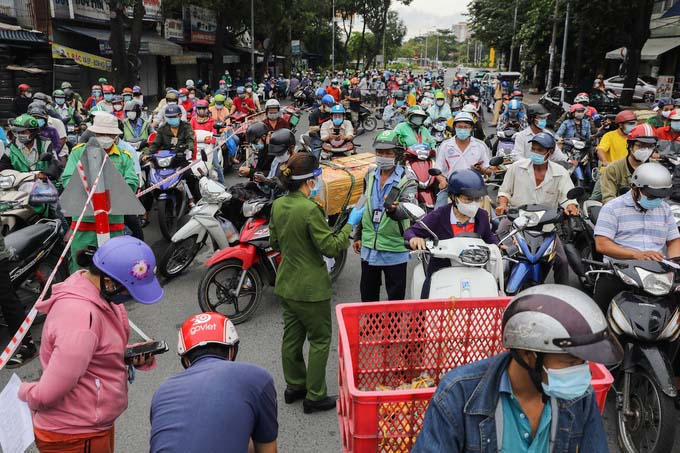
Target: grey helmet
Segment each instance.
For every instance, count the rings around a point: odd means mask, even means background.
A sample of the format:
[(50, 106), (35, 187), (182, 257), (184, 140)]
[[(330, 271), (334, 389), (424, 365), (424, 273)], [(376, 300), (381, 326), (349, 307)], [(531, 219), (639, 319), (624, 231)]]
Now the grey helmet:
[(268, 150), (270, 155), (275, 156), (280, 156), (289, 151), (290, 147), (295, 145), (295, 136), (290, 130), (286, 128), (282, 128), (275, 131), (271, 134), (269, 141), (269, 146)]
[(670, 196), (672, 188), (672, 178), (670, 172), (663, 165), (656, 163), (644, 163), (635, 170), (631, 178), (631, 185), (642, 189), (646, 195), (658, 198), (666, 198)]

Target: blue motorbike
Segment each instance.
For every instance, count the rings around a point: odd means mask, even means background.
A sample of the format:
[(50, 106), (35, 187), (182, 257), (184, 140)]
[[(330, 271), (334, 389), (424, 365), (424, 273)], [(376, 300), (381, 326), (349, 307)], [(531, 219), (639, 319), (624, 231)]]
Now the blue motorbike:
[(178, 222), (188, 211), (190, 192), (184, 178), (185, 174), (176, 174), (189, 163), (184, 153), (167, 150), (162, 150), (154, 154), (149, 172), (149, 181), (152, 186), (173, 175), (176, 175), (162, 184), (154, 191), (156, 195), (159, 228), (164, 238), (170, 240), (178, 228)]

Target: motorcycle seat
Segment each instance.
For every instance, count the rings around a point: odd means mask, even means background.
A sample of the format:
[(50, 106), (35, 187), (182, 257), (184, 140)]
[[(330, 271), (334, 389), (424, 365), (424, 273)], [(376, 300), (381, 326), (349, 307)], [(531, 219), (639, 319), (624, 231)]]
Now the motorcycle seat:
[(29, 256), (43, 244), (54, 232), (54, 225), (47, 223), (38, 223), (26, 227), (18, 231), (8, 234), (5, 238), (5, 246), (12, 256), (14, 260), (22, 260)]

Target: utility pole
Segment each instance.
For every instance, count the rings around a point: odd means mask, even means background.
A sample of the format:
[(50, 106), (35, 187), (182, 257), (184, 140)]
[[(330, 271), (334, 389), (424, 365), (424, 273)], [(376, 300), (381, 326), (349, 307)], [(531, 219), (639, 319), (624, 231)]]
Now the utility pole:
[(387, 32), (386, 28), (387, 28), (386, 24), (384, 25), (383, 36), (382, 45), (383, 65), (383, 69), (387, 68), (386, 67), (386, 59), (387, 61), (386, 54), (386, 44), (385, 46), (386, 40), (386, 32)]
[(513, 23), (513, 30), (512, 34), (510, 58), (509, 62), (508, 71), (512, 71), (513, 69), (515, 40), (516, 28), (518, 9), (519, 0), (516, 0), (515, 3)]
[(435, 60), (438, 67), (439, 57), (438, 59), (439, 45), (439, 34), (437, 34), (436, 49), (436, 55)]
[(555, 8), (553, 16), (553, 26), (551, 42), (549, 50), (549, 63), (548, 76), (546, 86), (546, 91), (548, 91), (552, 88), (552, 84), (554, 68), (554, 63), (556, 51), (557, 27), (557, 17), (559, 10), (559, 0), (556, 0), (555, 4)]
[(425, 38), (425, 43), (424, 62), (424, 66), (428, 65), (427, 64), (428, 45), (428, 36), (426, 33)]
[(334, 76), (335, 72), (335, 0), (332, 0), (332, 52), (331, 56), (332, 62), (332, 73)]
[(560, 71), (559, 84), (562, 85), (564, 81), (567, 47), (568, 39), (570, 8), (570, 0), (566, 0), (566, 7), (565, 20), (564, 31), (562, 52), (561, 59), (561, 64)]
[(469, 63), (471, 59), (470, 58), (470, 37), (468, 37), (466, 41), (467, 49), (466, 53), (467, 57), (467, 62)]
[[(251, 66), (251, 76), (255, 81), (255, 48), (254, 17), (254, 0), (251, 0), (250, 4), (251, 8)], [(266, 70), (268, 62), (264, 62)]]

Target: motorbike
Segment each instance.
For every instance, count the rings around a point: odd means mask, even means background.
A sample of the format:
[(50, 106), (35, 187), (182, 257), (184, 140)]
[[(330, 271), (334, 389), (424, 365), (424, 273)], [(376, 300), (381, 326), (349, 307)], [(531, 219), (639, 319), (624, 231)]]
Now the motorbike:
[(312, 106), (314, 102), (314, 91), (311, 86), (307, 86), (297, 89), (293, 96), (294, 100), (294, 105), (299, 108)]
[(287, 121), (290, 125), (290, 129), (294, 134), (300, 119), (301, 113), (299, 108), (291, 106), (285, 106), (282, 110), (282, 118)]
[(224, 180), (223, 167), (224, 169), (223, 155), (215, 137), (212, 131), (196, 130), (195, 135), (197, 150), (202, 157), (207, 166), (208, 174), (211, 179), (222, 182)]
[(359, 123), (356, 127), (361, 128), (366, 132), (370, 132), (376, 129), (377, 125), (377, 121), (373, 112), (369, 108), (362, 104), (361, 104), (360, 108), (359, 117)]
[(508, 128), (501, 131), (496, 132), (497, 139), (496, 143), (493, 145), (492, 149), (494, 156), (507, 156), (512, 154), (515, 146), (515, 137), (517, 133), (517, 130), (513, 128)]
[(12, 232), (17, 231), (35, 223), (40, 219), (40, 215), (29, 205), (29, 198), (37, 172), (21, 172), (11, 169), (7, 169), (0, 172), (0, 220), (2, 223), (2, 234), (6, 235)]
[[(183, 175), (177, 175), (155, 190), (156, 195), (159, 227), (164, 239), (171, 240), (178, 227), (178, 222), (188, 211), (190, 192)], [(188, 164), (184, 152), (175, 152), (168, 150), (161, 150), (153, 155), (149, 172), (149, 183), (153, 185), (176, 173)]]
[(446, 126), (447, 118), (439, 117), (432, 122), (431, 129), (431, 135), (436, 143), (438, 148), (441, 143), (446, 139)]
[(425, 282), (427, 269), (431, 258), (442, 258), (450, 260), (450, 266), (435, 271), (430, 278), (430, 286), (428, 299), (484, 297), (494, 297), (503, 296), (504, 278), (503, 261), (500, 249), (495, 244), (487, 244), (476, 233), (465, 233), (449, 239), (441, 240), (421, 221), (426, 212), (416, 205), (411, 203), (403, 203), (402, 206), (414, 222), (416, 222), (430, 232), (435, 240), (426, 240), (426, 252), (411, 252), (417, 255), (419, 263), (413, 270), (411, 288), (411, 297), (418, 298), (422, 293), (422, 289)]
[(568, 170), (575, 186), (579, 186), (586, 187), (590, 185), (591, 181), (590, 158), (590, 148), (587, 141), (582, 140), (575, 138), (565, 138), (563, 145), (562, 150), (570, 162), (576, 161), (578, 164), (570, 166)]
[(603, 256), (596, 251), (594, 236), (594, 231), (598, 216), (602, 206), (601, 202), (594, 200), (585, 200), (581, 205), (579, 217), (572, 217), (560, 231), (560, 235), (570, 267), (578, 277), (582, 287), (588, 292), (592, 292), (593, 288), (592, 281), (587, 276), (587, 272), (593, 270), (592, 267), (583, 263), (582, 259), (593, 260), (601, 260)]
[(426, 212), (433, 211), (438, 191), (438, 184), (435, 177), (442, 173), (438, 170), (433, 174), (429, 172), (433, 169), (436, 156), (436, 151), (425, 144), (418, 144), (407, 148), (404, 154), (404, 166), (407, 174), (412, 179), (418, 181), (417, 196), (417, 200), (420, 207)]
[(673, 186), (670, 197), (667, 201), (670, 207), (677, 225), (680, 231), (680, 142), (674, 141), (661, 140), (658, 144), (657, 150), (660, 155), (659, 163), (663, 165), (668, 169), (672, 176)]
[[(332, 160), (339, 157), (345, 157), (356, 153), (355, 146), (352, 140), (332, 139), (331, 140), (322, 144), (321, 160)], [(332, 135), (340, 135), (340, 128), (332, 128)]]
[(614, 388), (616, 397), (617, 429), (619, 444), (624, 452), (631, 453), (643, 451), (653, 453), (666, 452), (674, 443), (678, 412), (676, 400), (678, 396), (672, 364), (673, 357), (677, 351), (677, 341), (680, 336), (680, 309), (677, 303), (679, 265), (672, 261), (634, 261), (610, 259), (607, 263), (588, 260), (583, 262), (600, 269), (588, 272), (590, 279), (601, 273), (614, 276), (620, 281), (621, 291), (612, 300), (608, 308), (607, 317), (610, 328), (619, 338), (625, 351), (623, 360), (612, 373), (615, 377)]
[(298, 146), (298, 151), (302, 151), (307, 152), (314, 155), (320, 161), (322, 150), (322, 144), (321, 140), (317, 137), (313, 137), (310, 133), (305, 133), (300, 135)]

